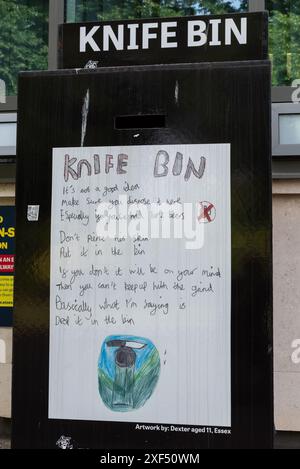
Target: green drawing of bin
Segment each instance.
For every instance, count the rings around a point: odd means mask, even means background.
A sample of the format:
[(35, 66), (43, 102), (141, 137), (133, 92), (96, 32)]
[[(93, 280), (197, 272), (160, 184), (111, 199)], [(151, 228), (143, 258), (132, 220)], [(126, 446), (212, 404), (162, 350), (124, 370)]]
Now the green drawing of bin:
[(159, 354), (155, 346), (149, 339), (133, 336), (111, 336), (106, 338), (102, 346), (98, 366), (98, 371), (99, 389), (100, 395), (105, 405), (114, 411), (122, 412), (131, 411), (143, 406), (152, 394), (159, 378), (160, 368), (160, 363)]

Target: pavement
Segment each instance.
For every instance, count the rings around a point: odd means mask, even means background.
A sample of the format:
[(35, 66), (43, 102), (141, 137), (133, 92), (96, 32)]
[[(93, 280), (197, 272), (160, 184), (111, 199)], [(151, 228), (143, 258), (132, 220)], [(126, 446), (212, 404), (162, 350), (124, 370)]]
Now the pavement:
[(11, 430), (11, 423), (10, 419), (8, 419), (0, 418), (0, 449), (10, 449), (11, 444), (10, 440)]
[(10, 449), (10, 440), (8, 439), (0, 439), (0, 449)]
[[(277, 432), (275, 437), (274, 448), (277, 449), (300, 449), (300, 433), (281, 432)], [(10, 449), (10, 441), (9, 437), (4, 437), (6, 438), (0, 438), (0, 449)]]

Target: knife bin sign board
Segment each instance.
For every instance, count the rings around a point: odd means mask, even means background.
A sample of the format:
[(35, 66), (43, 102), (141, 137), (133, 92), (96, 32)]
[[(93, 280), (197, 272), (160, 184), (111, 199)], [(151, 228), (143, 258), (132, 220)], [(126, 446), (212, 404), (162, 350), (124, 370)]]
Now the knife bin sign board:
[(243, 13), (212, 16), (213, 15), (170, 18), (142, 19), (78, 23), (65, 23), (60, 25), (59, 54), (59, 68), (88, 68), (116, 66), (211, 62), (258, 60), (268, 59), (268, 12)]
[[(18, 448), (56, 448), (65, 436), (81, 448), (218, 448), (271, 447), (273, 430), (271, 284), (270, 71), (269, 61), (260, 62), (124, 67), (94, 70), (21, 73), (19, 84), (19, 106), (17, 208), (17, 247), (13, 391), (13, 447)], [(39, 220), (33, 223), (26, 217), (28, 205), (39, 205)]]

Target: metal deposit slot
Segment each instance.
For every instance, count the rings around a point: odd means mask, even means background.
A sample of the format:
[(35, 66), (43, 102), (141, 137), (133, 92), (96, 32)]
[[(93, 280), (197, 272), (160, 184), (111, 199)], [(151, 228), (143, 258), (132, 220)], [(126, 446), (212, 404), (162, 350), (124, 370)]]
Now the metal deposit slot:
[(115, 129), (131, 129), (162, 128), (166, 128), (166, 115), (127, 115), (123, 116), (115, 116)]

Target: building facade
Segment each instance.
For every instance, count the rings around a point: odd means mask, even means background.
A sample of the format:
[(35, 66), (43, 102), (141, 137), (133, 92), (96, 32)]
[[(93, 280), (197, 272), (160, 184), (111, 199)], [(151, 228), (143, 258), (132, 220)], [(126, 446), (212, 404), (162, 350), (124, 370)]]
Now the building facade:
[[(273, 112), (273, 202), (274, 224), (274, 370), (275, 392), (275, 428), (280, 431), (300, 431), (300, 294), (297, 287), (300, 280), (300, 190), (300, 0), (231, 0), (204, 0), (200, 1), (186, 0), (115, 0), (107, 2), (103, 0), (0, 0), (0, 23), (1, 27), (0, 54), (0, 205), (15, 205), (16, 134), (17, 108), (17, 71), (40, 69), (55, 69), (57, 65), (58, 24), (65, 22), (73, 22), (170, 16), (196, 15), (268, 10), (270, 14), (270, 56), (273, 66), (272, 90)], [(0, 417), (10, 418), (11, 375), (12, 359), (11, 346), (12, 328), (0, 328)], [(27, 113), (30, 119), (30, 108)]]

